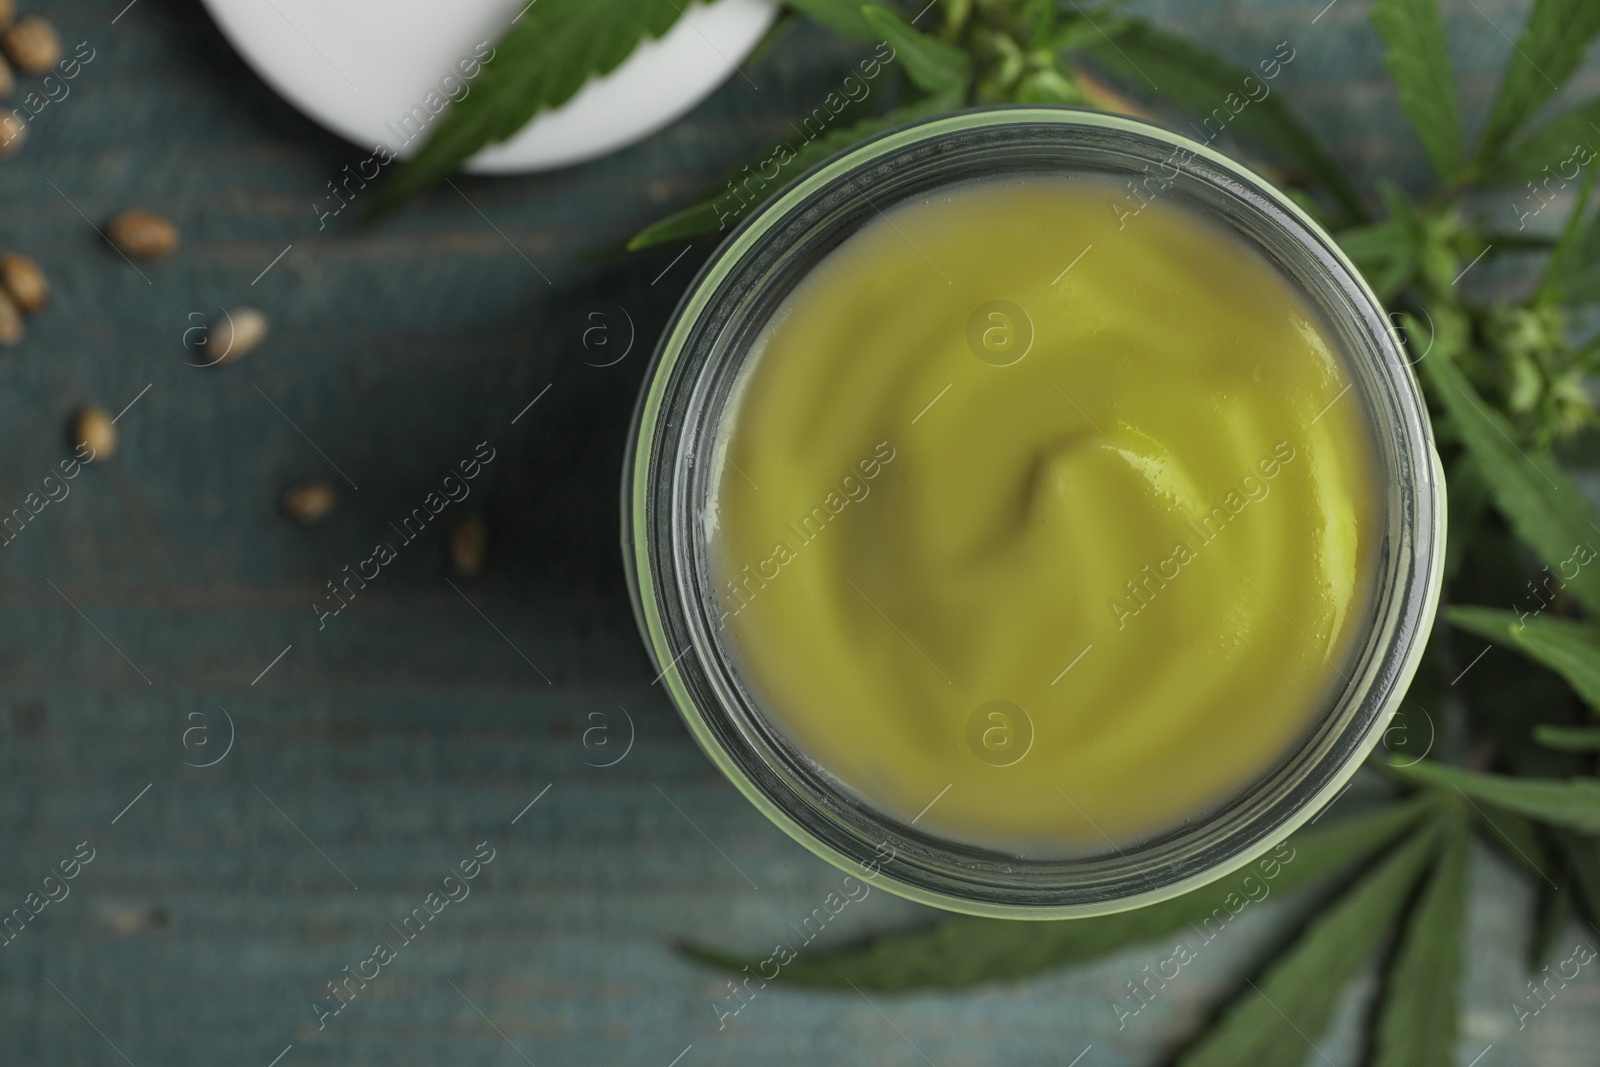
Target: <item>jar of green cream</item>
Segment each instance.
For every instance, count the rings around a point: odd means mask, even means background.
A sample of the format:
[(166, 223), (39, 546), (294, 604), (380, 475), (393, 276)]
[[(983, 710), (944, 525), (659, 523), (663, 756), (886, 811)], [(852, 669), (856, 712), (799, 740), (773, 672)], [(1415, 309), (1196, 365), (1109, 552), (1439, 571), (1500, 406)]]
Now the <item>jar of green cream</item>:
[(1011, 107), (952, 115), (882, 135), (804, 174), (732, 233), (691, 286), (659, 346), (637, 410), (624, 485), (624, 552), (639, 625), (669, 694), (703, 750), (762, 813), (821, 857), (848, 869), (867, 864), (891, 890), (936, 906), (999, 917), (1062, 918), (1133, 908), (1191, 890), (1261, 856), (1334, 798), (1380, 738), (1414, 673), (1437, 603), (1443, 559), (1444, 487), (1420, 393), (1380, 303), (1330, 237), (1288, 197), (1225, 156), (1141, 121), (1059, 108)]

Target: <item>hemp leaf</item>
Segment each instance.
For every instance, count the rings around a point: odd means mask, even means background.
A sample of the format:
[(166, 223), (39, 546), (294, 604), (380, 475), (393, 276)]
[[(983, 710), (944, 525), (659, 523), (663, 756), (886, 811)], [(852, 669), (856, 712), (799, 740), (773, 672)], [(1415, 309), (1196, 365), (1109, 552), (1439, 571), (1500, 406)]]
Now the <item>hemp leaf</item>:
[(1325, 186), (1346, 214), (1355, 219), (1365, 214), (1359, 197), (1342, 167), (1326, 151), (1273, 91), (1272, 81), (1296, 53), (1286, 42), (1255, 70), (1238, 67), (1190, 43), (1158, 31), (1145, 23), (1130, 24), (1114, 42), (1095, 41), (1088, 51), (1102, 64), (1119, 72), (1132, 84), (1146, 83), (1155, 87), (1157, 97), (1201, 118), (1202, 125), (1187, 132), (1207, 144), (1227, 129), (1256, 141), (1278, 155), (1300, 165)]
[(379, 215), (444, 178), (484, 146), (511, 138), (537, 113), (566, 103), (591, 79), (612, 72), (644, 41), (659, 37), (672, 27), (695, 0), (534, 0), (495, 44), (495, 52), (469, 84), (468, 94), (449, 107), (420, 151), (397, 173), (376, 199), (373, 213)]
[(1537, 0), (1506, 68), (1478, 154), (1479, 161), (1494, 160), (1514, 132), (1556, 92), (1556, 87), (1574, 72), (1596, 35), (1600, 33), (1600, 5), (1591, 0)]
[(1591, 777), (1572, 778), (1567, 781), (1495, 775), (1463, 770), (1430, 761), (1409, 765), (1391, 764), (1390, 769), (1399, 776), (1419, 784), (1456, 790), (1470, 797), (1483, 800), (1515, 813), (1526, 815), (1540, 821), (1590, 834), (1600, 833), (1600, 782)]
[(1570, 882), (1574, 887), (1573, 896), (1583, 903), (1590, 917), (1600, 914), (1600, 855), (1592, 838), (1582, 838), (1570, 831), (1552, 828), (1550, 834)]
[[(1280, 894), (1366, 860), (1415, 824), (1427, 807), (1426, 801), (1383, 806), (1378, 811), (1317, 826), (1291, 837), (1289, 858), (1272, 861), (1171, 900), (1114, 915), (1051, 923), (959, 917), (946, 918), (926, 928), (878, 937), (854, 946), (804, 953), (782, 970), (776, 981), (792, 985), (892, 992), (936, 988), (960, 988), (992, 981), (1006, 981), (1104, 955), (1197, 924), (1216, 925), (1215, 915), (1232, 916), (1227, 898), (1247, 899), (1252, 892), (1243, 880), (1252, 877), (1271, 894)], [(750, 961), (715, 949), (690, 944), (682, 950), (693, 958), (734, 972)]]
[(1561, 675), (1592, 708), (1600, 710), (1600, 629), (1592, 625), (1539, 616), (1520, 619), (1516, 613), (1477, 607), (1456, 607), (1446, 613), (1452, 624), (1505, 647), (1518, 651)]
[(1371, 16), (1374, 26), (1386, 45), (1385, 65), (1398, 89), (1401, 107), (1409, 118), (1440, 178), (1448, 182), (1456, 177), (1462, 167), (1463, 150), (1458, 105), (1437, 0), (1376, 0)]
[(1401, 292), (1414, 278), (1419, 268), (1419, 244), (1409, 218), (1401, 216), (1338, 233), (1337, 240), (1341, 247), (1358, 265), (1381, 300), (1389, 301)]
[[(1580, 305), (1600, 302), (1600, 221), (1593, 219), (1584, 224), (1584, 213), (1593, 192), (1596, 177), (1600, 172), (1593, 165), (1596, 155), (1591, 149), (1587, 161), (1590, 165), (1566, 228), (1552, 255), (1540, 288), (1540, 294), (1566, 304)], [(1575, 161), (1575, 156), (1569, 156), (1568, 161)]]
[[(1576, 486), (1545, 451), (1521, 448), (1514, 442), (1511, 424), (1482, 400), (1452, 362), (1449, 353), (1434, 353), (1420, 363), (1450, 418), (1450, 423), (1489, 487), (1492, 499), (1521, 538), (1534, 547), (1553, 568), (1571, 556), (1574, 548), (1597, 537), (1590, 512)], [(1600, 615), (1600, 567), (1580, 567), (1567, 585), (1589, 610)]]
[(893, 10), (878, 4), (870, 4), (860, 8), (864, 19), (893, 49), (912, 82), (924, 91), (932, 93), (946, 92), (964, 85), (972, 65), (971, 60), (965, 52), (955, 46), (919, 31)]
[(1497, 155), (1486, 162), (1481, 181), (1490, 185), (1519, 185), (1544, 178), (1549, 171), (1571, 156), (1577, 146), (1593, 147), (1600, 139), (1600, 99), (1592, 99), (1521, 136)]
[(1303, 1067), (1316, 1040), (1327, 1028), (1345, 983), (1353, 977), (1394, 922), (1435, 849), (1436, 832), (1422, 832), (1400, 845), (1370, 874), (1312, 921), (1301, 937), (1276, 959), (1259, 981), (1248, 980), (1248, 986), (1226, 1010), (1217, 1026), (1177, 1060), (1177, 1067)]
[(1504, 857), (1523, 868), (1542, 883), (1552, 881), (1556, 872), (1550, 855), (1539, 829), (1533, 821), (1497, 808), (1491, 804), (1474, 806), (1473, 813), (1476, 824), (1484, 830), (1488, 839), (1499, 846)]
[(1600, 727), (1561, 727), (1545, 724), (1535, 725), (1533, 733), (1535, 740), (1546, 747), (1569, 752), (1600, 752)]
[(1386, 977), (1386, 994), (1376, 1032), (1376, 1052), (1372, 1067), (1452, 1067), (1457, 1034), (1458, 991), (1462, 970), (1462, 948), (1468, 888), (1469, 822), (1459, 811), (1448, 825), (1442, 851), (1421, 898), (1409, 916), (1400, 949)]
[[(882, 69), (904, 73), (908, 91), (896, 95), (894, 86), (886, 83), (881, 97), (896, 102), (885, 114), (839, 126), (794, 152), (795, 158), (782, 166), (780, 181), (743, 182), (741, 170), (723, 190), (644, 229), (626, 244), (631, 251), (728, 227), (728, 194), (737, 185), (740, 217), (806, 168), (864, 139), (914, 120), (967, 106), (1000, 103), (1090, 104), (1108, 110), (1142, 114), (1138, 106), (1072, 65), (1076, 53), (1101, 56), (1106, 42), (1134, 34), (1152, 52), (1148, 62), (1182, 68), (1190, 78), (1218, 89), (1210, 106), (1222, 106), (1228, 92), (1249, 91), (1244, 70), (1137, 22), (1109, 15), (1120, 0), (1084, 10), (1085, 4), (1062, 8), (1044, 0), (992, 0), (978, 5), (966, 0), (938, 5), (945, 22), (936, 32), (923, 32), (886, 4), (854, 5), (853, 0), (795, 0), (789, 6), (830, 29), (857, 40), (877, 42)], [(1359, 214), (1359, 199), (1337, 165), (1277, 99), (1267, 95), (1252, 103), (1233, 123), (1241, 131), (1303, 165), (1335, 191), (1333, 195), (1349, 213)], [(1195, 101), (1204, 96), (1204, 88), (1195, 88)], [(917, 16), (935, 10), (928, 4)]]

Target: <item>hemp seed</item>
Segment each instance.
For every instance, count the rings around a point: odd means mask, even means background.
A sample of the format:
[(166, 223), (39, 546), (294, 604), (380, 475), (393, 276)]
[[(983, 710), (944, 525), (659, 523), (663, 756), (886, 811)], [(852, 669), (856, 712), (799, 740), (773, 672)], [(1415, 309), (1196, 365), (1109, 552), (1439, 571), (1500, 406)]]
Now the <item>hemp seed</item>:
[(452, 566), (458, 575), (469, 578), (475, 577), (482, 571), (487, 555), (487, 530), (482, 517), (474, 512), (461, 520), (449, 533), (449, 555)]
[(27, 16), (6, 29), (0, 39), (6, 54), (19, 69), (25, 73), (36, 74), (48, 70), (62, 59), (62, 46), (56, 30), (52, 23), (40, 16)]
[(24, 335), (25, 329), (21, 314), (17, 306), (10, 297), (0, 292), (0, 346), (11, 347), (20, 342)]
[(332, 512), (338, 502), (338, 491), (330, 482), (320, 479), (310, 479), (291, 486), (283, 495), (280, 501), (280, 508), (285, 517), (301, 525), (313, 525), (322, 521)]
[(27, 138), (28, 126), (11, 111), (0, 115), (0, 157), (9, 155), (21, 147)]
[(158, 215), (141, 210), (134, 209), (122, 213), (110, 222), (107, 233), (110, 242), (128, 256), (141, 259), (153, 259), (171, 252), (178, 244), (178, 231), (170, 221)]
[(238, 361), (250, 352), (267, 334), (268, 322), (264, 314), (253, 308), (241, 307), (226, 311), (221, 319), (214, 322), (209, 331), (204, 353), (210, 365), (219, 365)]
[(22, 313), (31, 314), (38, 312), (49, 300), (50, 288), (47, 280), (36, 262), (27, 256), (14, 253), (0, 256), (0, 287)]
[[(76, 413), (69, 432), (69, 443), (83, 462), (102, 462), (114, 456), (118, 446), (118, 432), (108, 413), (102, 408), (87, 405)], [(86, 449), (89, 455), (82, 455)]]

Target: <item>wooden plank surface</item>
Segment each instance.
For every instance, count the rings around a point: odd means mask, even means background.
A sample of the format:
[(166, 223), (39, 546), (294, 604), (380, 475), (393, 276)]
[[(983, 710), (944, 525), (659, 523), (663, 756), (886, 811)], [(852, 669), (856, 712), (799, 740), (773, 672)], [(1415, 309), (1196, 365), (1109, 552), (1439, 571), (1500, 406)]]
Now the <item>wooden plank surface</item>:
[[(1052, 1064), (1156, 1064), (1204, 1015), (1290, 914), (1278, 907), (1247, 916), (1123, 1030), (1111, 1005), (1140, 967), (1167, 955), (1154, 947), (1030, 982), (963, 995), (874, 998), (765, 991), (723, 1029), (712, 1006), (724, 983), (670, 951), (677, 937), (769, 950), (841, 877), (772, 828), (710, 768), (663, 699), (634, 631), (619, 567), (616, 499), (625, 426), (649, 347), (708, 247), (595, 257), (644, 223), (692, 199), (830, 89), (852, 48), (803, 30), (777, 54), (665, 132), (606, 160), (538, 177), (458, 180), (375, 229), (315, 216), (326, 183), (366, 154), (302, 118), (246, 69), (194, 0), (53, 0), (44, 11), (96, 56), (0, 170), (0, 243), (40, 259), (57, 294), (22, 346), (0, 354), (0, 506), (19, 504), (61, 457), (68, 412), (92, 400), (121, 416), (122, 454), (80, 476), (0, 553), (0, 774), (0, 909), (18, 906), (83, 841), (95, 859), (0, 955), (0, 1059), (7, 1063), (106, 1064), (330, 1064)], [(1144, 9), (1245, 62), (1290, 39), (1298, 50), (1281, 89), (1358, 171), (1418, 183), (1426, 173), (1385, 84), (1362, 1), (1171, 3)], [(1478, 856), (1462, 1064), (1559, 1066), (1594, 1063), (1600, 980), (1588, 972), (1522, 1032), (1514, 1026), (1528, 901), (1523, 886), (1491, 857)], [(311, 605), (482, 441), (496, 452), (465, 503), (452, 508), (320, 629)], [(361, 960), (483, 840), (496, 851), (463, 900), (448, 905), (336, 1016), (319, 1021), (315, 998)], [(1447, 3), (1458, 76), (1476, 121), (1525, 3)], [(244, 303), (267, 311), (273, 334), (257, 355), (225, 369), (188, 367), (181, 337), (198, 319)], [(103, 246), (91, 224), (136, 204), (170, 215), (184, 233), (180, 252), (139, 272)], [(565, 339), (573, 316), (600, 298), (625, 307), (638, 333), (631, 355), (609, 368), (586, 366)], [(472, 508), (486, 516), (492, 549), (482, 577), (448, 585), (441, 528)], [(289, 526), (274, 510), (283, 487), (305, 477), (329, 477), (345, 491), (334, 518), (311, 531)], [(876, 892), (838, 917), (827, 938), (925, 921), (926, 911)], [(1368, 985), (1319, 1052), (1345, 1064)]]

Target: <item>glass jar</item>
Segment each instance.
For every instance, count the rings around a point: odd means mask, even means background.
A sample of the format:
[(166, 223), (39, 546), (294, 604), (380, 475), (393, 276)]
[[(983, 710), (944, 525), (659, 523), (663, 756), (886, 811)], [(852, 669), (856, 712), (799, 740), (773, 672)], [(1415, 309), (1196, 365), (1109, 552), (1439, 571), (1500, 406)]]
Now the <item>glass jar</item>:
[[(637, 406), (623, 485), (623, 548), (636, 618), (665, 687), (697, 742), (740, 791), (778, 826), (818, 855), (844, 869), (875, 874), (879, 885), (928, 905), (995, 917), (1053, 919), (1117, 912), (1177, 896), (1246, 864), (1277, 844), (1336, 797), (1382, 736), (1417, 667), (1437, 607), (1444, 551), (1444, 482), (1418, 386), (1380, 302), (1336, 243), (1288, 197), (1236, 162), (1200, 144), (1130, 118), (1053, 107), (1007, 107), (959, 113), (893, 131), (843, 153), (792, 182), (737, 228), (703, 267), (663, 335)], [(766, 716), (719, 627), (706, 513), (716, 488), (713, 447), (736, 380), (760, 331), (796, 284), (839, 244), (898, 202), (973, 179), (1031, 174), (1092, 174), (1119, 185), (1160, 175), (1160, 194), (1230, 232), (1265, 258), (1319, 315), (1341, 352), (1370, 425), (1380, 502), (1376, 582), (1341, 683), (1295, 746), (1226, 803), (1144, 840), (1069, 859), (1025, 859), (934, 836), (868, 806), (794, 745)]]

